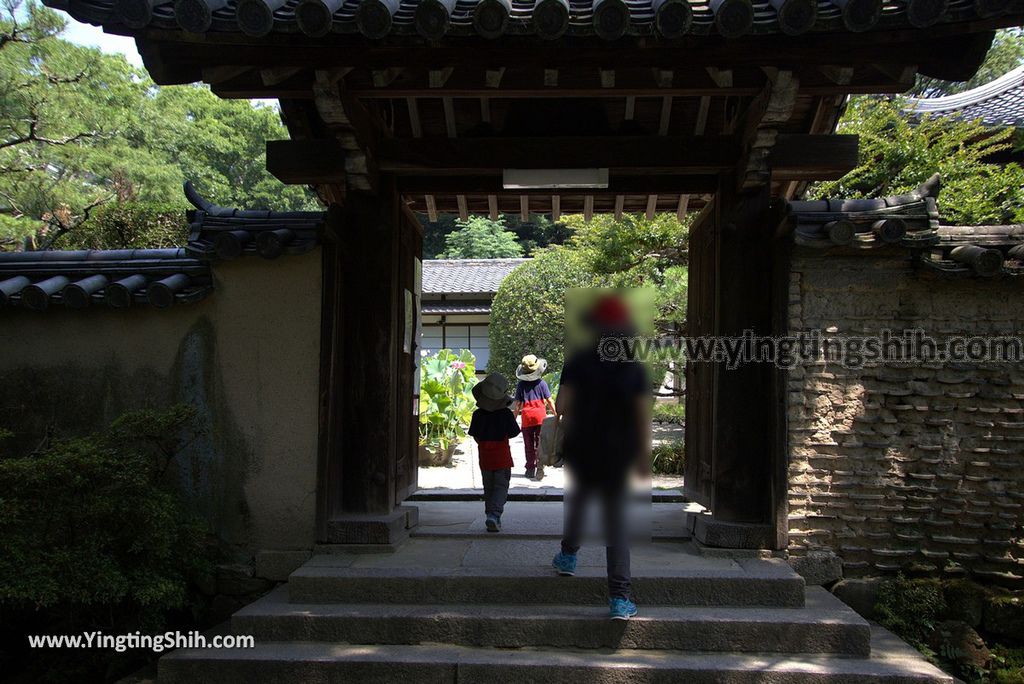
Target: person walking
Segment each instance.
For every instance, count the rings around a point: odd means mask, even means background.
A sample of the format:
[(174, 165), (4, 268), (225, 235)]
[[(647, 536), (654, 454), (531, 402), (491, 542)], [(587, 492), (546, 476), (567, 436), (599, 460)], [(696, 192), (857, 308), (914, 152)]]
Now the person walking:
[(484, 491), (485, 523), (488, 532), (500, 532), (501, 520), (507, 500), (513, 463), (510, 449), (509, 440), (521, 432), (510, 407), (514, 400), (507, 393), (509, 381), (500, 373), (491, 373), (471, 389), (478, 407), (472, 415), (468, 434), (473, 437), (478, 446), (479, 462)]
[[(643, 364), (602, 358), (596, 344), (570, 356), (563, 368), (557, 401), (557, 413), (564, 430), (563, 456), (576, 488), (566, 494), (564, 531), (560, 550), (551, 562), (559, 575), (575, 575), (578, 551), (580, 547), (586, 506), (591, 499), (599, 498), (603, 511), (610, 615), (612, 619), (626, 620), (637, 614), (637, 605), (632, 601), (629, 538), (626, 520), (629, 472), (634, 468), (646, 476), (649, 472), (651, 409), (650, 384)], [(607, 295), (599, 299), (585, 319), (588, 328), (598, 337), (633, 334), (629, 310), (618, 295)]]
[(514, 396), (514, 414), (520, 417), (526, 457), (525, 476), (529, 479), (534, 479), (537, 473), (538, 455), (541, 427), (548, 412), (555, 413), (555, 403), (548, 385), (542, 378), (547, 369), (547, 360), (530, 354), (523, 357), (516, 371), (517, 384)]

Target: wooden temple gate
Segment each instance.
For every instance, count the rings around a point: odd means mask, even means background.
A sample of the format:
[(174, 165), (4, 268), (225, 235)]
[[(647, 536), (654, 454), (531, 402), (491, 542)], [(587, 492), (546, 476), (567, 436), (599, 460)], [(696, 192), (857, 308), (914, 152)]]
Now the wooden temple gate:
[[(147, 69), (160, 85), (204, 80), (223, 98), (278, 98), (292, 140), (268, 142), (268, 169), (285, 182), (312, 185), (331, 210), (325, 244), (320, 448), (319, 535), (323, 542), (388, 542), (407, 521), (399, 505), (415, 484), (416, 456), (413, 373), (417, 355), (407, 342), (415, 324), (416, 272), (422, 234), (414, 213), (548, 214), (697, 213), (691, 239), (690, 335), (772, 334), (786, 330), (787, 246), (775, 237), (781, 211), (809, 180), (838, 178), (857, 163), (857, 140), (833, 133), (847, 94), (904, 92), (919, 72), (947, 80), (969, 78), (981, 62), (995, 29), (1018, 21), (1015, 0), (962, 2), (855, 0), (711, 0), (629, 0), (411, 0), (255, 0), (233, 4), (219, 0), (49, 0), (81, 19), (136, 38)], [(714, 514), (703, 517), (696, 536), (713, 545), (785, 547), (785, 376), (764, 363), (727, 371), (721, 364), (700, 364), (689, 369), (686, 488)], [(511, 187), (502, 180), (507, 170), (607, 170), (607, 183), (570, 188), (543, 184)]]

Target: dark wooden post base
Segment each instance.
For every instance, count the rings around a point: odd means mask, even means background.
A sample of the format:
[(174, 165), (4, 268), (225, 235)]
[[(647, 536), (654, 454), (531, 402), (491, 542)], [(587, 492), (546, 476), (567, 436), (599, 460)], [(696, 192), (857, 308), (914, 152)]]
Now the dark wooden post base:
[(404, 539), (417, 518), (400, 505), (415, 483), (415, 472), (407, 465), (416, 461), (413, 410), (415, 348), (405, 343), (415, 339), (415, 311), (411, 323), (406, 312), (413, 290), (414, 261), (419, 255), (419, 235), (400, 207), (394, 183), (385, 178), (377, 195), (352, 194), (332, 218), (330, 244), (325, 248), (321, 394), (320, 483), (318, 533), (322, 543), (369, 544), (394, 544)]

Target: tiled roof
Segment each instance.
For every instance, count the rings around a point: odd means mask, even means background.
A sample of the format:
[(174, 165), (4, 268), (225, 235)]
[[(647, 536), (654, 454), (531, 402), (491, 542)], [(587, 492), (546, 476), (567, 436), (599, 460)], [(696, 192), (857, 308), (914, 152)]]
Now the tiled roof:
[(426, 315), (485, 314), (489, 314), (491, 310), (490, 302), (464, 302), (456, 300), (450, 301), (425, 301), (422, 303), (421, 312)]
[(434, 42), (446, 36), (495, 38), (504, 35), (534, 35), (547, 40), (596, 35), (608, 41), (628, 35), (676, 38), (686, 35), (722, 35), (733, 38), (747, 34), (888, 30), (970, 20), (1010, 12), (1013, 3), (994, 1), (950, 0), (944, 3), (927, 0), (732, 0), (710, 3), (705, 0), (446, 0), (174, 0), (44, 0), (48, 6), (66, 10), (79, 21), (136, 30), (147, 27), (198, 32), (240, 32), (256, 38), (272, 33), (285, 34), (305, 33), (310, 36), (360, 34), (374, 40), (393, 35), (417, 36)]
[(436, 294), (494, 294), (504, 278), (529, 259), (502, 259), (427, 260), (423, 261), (422, 278), (422, 290), (425, 295)]
[(991, 82), (965, 92), (948, 96), (932, 98), (911, 98), (905, 107), (905, 111), (915, 116), (925, 115), (948, 117), (967, 120), (980, 120), (986, 125), (995, 127), (1010, 126), (1024, 126), (1024, 64)]
[(47, 310), (53, 304), (61, 304), (67, 308), (82, 309), (94, 304), (104, 304), (114, 308), (125, 308), (133, 304), (150, 304), (158, 308), (167, 308), (175, 304), (193, 302), (205, 298), (213, 289), (209, 263), (189, 256), (184, 248), (164, 249), (45, 251), (0, 253), (0, 308), (18, 305), (37, 311)]

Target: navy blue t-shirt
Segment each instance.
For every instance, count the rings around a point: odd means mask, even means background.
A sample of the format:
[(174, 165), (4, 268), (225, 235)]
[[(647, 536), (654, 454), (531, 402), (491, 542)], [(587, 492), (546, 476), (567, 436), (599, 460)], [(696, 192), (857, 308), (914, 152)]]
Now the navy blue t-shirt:
[(580, 479), (615, 479), (623, 477), (643, 445), (638, 413), (638, 400), (649, 394), (650, 390), (647, 374), (642, 364), (622, 361), (602, 360), (595, 350), (575, 355), (565, 363), (561, 377), (561, 387), (572, 387), (572, 401), (566, 420), (564, 449), (565, 459)]

